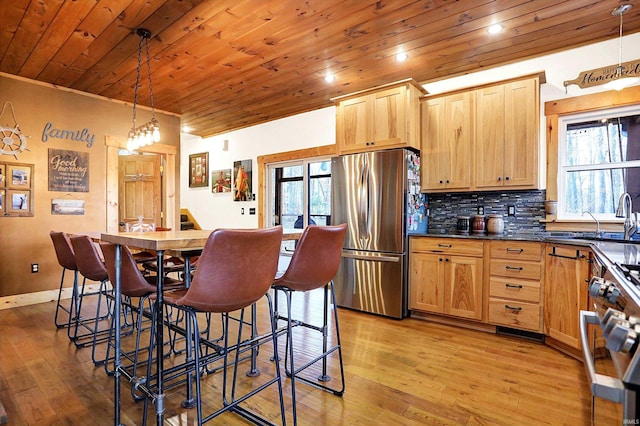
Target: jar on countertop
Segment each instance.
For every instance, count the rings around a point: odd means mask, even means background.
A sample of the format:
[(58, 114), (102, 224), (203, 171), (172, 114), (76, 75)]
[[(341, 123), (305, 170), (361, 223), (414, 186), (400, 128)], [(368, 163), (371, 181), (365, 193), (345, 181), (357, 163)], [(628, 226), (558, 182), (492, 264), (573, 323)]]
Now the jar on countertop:
[(457, 220), (456, 230), (458, 234), (469, 234), (470, 230), (470, 216), (459, 216), (458, 215)]
[(502, 234), (504, 231), (504, 223), (502, 215), (498, 214), (490, 214), (487, 223), (487, 229), (488, 233), (493, 234)]
[(485, 219), (485, 215), (474, 215), (473, 217), (472, 228), (472, 232), (475, 234), (484, 234), (486, 229)]

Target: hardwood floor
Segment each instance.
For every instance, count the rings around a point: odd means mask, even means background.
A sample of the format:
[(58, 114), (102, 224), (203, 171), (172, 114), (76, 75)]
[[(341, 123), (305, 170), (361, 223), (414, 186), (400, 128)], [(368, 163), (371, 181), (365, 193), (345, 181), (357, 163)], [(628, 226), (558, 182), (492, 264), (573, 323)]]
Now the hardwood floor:
[[(591, 399), (582, 363), (537, 342), (473, 331), (413, 319), (395, 320), (339, 309), (346, 373), (346, 393), (340, 397), (298, 384), (298, 420), (301, 425), (570, 425), (589, 425)], [(9, 425), (108, 425), (113, 423), (113, 379), (105, 374), (104, 368), (92, 365), (90, 348), (77, 349), (69, 340), (64, 329), (56, 330), (53, 324), (55, 303), (45, 303), (0, 311), (0, 398), (7, 413)], [(185, 392), (182, 385), (167, 392), (165, 424), (194, 425), (195, 409), (187, 410), (179, 407)], [(249, 400), (247, 404), (276, 421), (278, 417), (277, 393), (274, 388)], [(128, 425), (140, 424), (143, 404), (132, 401), (126, 381), (122, 387), (122, 422)], [(205, 377), (205, 400), (218, 403), (220, 374)], [(309, 309), (307, 316), (318, 318), (317, 295), (307, 295), (297, 300), (297, 305)], [(308, 332), (298, 335), (297, 347), (306, 352), (321, 343), (317, 336), (309, 336)], [(240, 417), (230, 413), (213, 420), (212, 424), (247, 424)], [(291, 425), (288, 378), (284, 383), (287, 420)], [(260, 369), (269, 368), (268, 351), (260, 351)], [(609, 424), (616, 424), (616, 406), (609, 406), (611, 415)], [(336, 369), (331, 369), (333, 381), (338, 377)], [(147, 424), (155, 424), (153, 417)]]

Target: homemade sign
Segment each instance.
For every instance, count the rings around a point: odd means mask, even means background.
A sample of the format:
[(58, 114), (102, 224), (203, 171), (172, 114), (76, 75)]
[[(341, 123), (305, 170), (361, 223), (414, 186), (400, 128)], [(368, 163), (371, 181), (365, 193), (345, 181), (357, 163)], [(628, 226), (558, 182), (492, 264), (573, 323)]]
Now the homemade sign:
[[(564, 81), (564, 86), (567, 87), (568, 85), (575, 84), (582, 88), (592, 87), (604, 84), (621, 77), (635, 77), (640, 76), (640, 59), (632, 61), (626, 62), (620, 65), (613, 65), (594, 69), (581, 72), (576, 79)], [(617, 72), (619, 67), (621, 67), (621, 73)]]

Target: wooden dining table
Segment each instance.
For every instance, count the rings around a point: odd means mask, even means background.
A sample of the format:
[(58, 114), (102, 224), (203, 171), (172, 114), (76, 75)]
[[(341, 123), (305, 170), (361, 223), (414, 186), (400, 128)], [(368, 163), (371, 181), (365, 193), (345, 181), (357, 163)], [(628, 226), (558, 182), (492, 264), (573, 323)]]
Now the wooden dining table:
[[(152, 250), (156, 252), (158, 269), (156, 283), (157, 296), (155, 301), (156, 347), (156, 365), (157, 387), (153, 396), (156, 412), (156, 422), (158, 426), (163, 425), (164, 403), (163, 374), (163, 346), (164, 342), (162, 304), (163, 279), (164, 275), (163, 261), (165, 254), (171, 254), (188, 253), (193, 256), (203, 249), (212, 230), (190, 230), (170, 231), (135, 232), (101, 233), (100, 240), (116, 244), (115, 268), (116, 276), (113, 285), (115, 301), (114, 312), (120, 312), (121, 296), (121, 266), (122, 254), (121, 247), (126, 246), (138, 249)], [(115, 353), (114, 392), (114, 425), (120, 426), (120, 408), (121, 404), (120, 387), (120, 382), (122, 374), (131, 381), (128, 371), (122, 368), (121, 351), (121, 338), (120, 333), (116, 332), (114, 337)], [(299, 238), (303, 230), (299, 232), (283, 234), (283, 240), (295, 240)], [(120, 315), (114, 315), (114, 330), (121, 330)], [(186, 278), (190, 274), (185, 274)]]

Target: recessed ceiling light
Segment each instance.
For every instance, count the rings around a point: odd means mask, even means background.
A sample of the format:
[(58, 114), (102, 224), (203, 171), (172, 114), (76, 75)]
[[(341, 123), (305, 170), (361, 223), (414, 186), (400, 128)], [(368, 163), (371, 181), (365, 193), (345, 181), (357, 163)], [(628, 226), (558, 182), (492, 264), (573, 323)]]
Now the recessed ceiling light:
[(500, 24), (496, 24), (489, 26), (487, 29), (488, 33), (492, 34), (496, 34), (501, 32), (503, 29), (502, 25)]
[(408, 58), (408, 54), (405, 52), (401, 52), (396, 55), (396, 60), (399, 62), (403, 62), (407, 60)]
[(328, 73), (324, 78), (326, 82), (331, 83), (335, 81), (335, 75), (331, 74), (333, 73)]
[(187, 133), (189, 133), (192, 129), (191, 127), (187, 125), (183, 125), (182, 128), (182, 132)]

